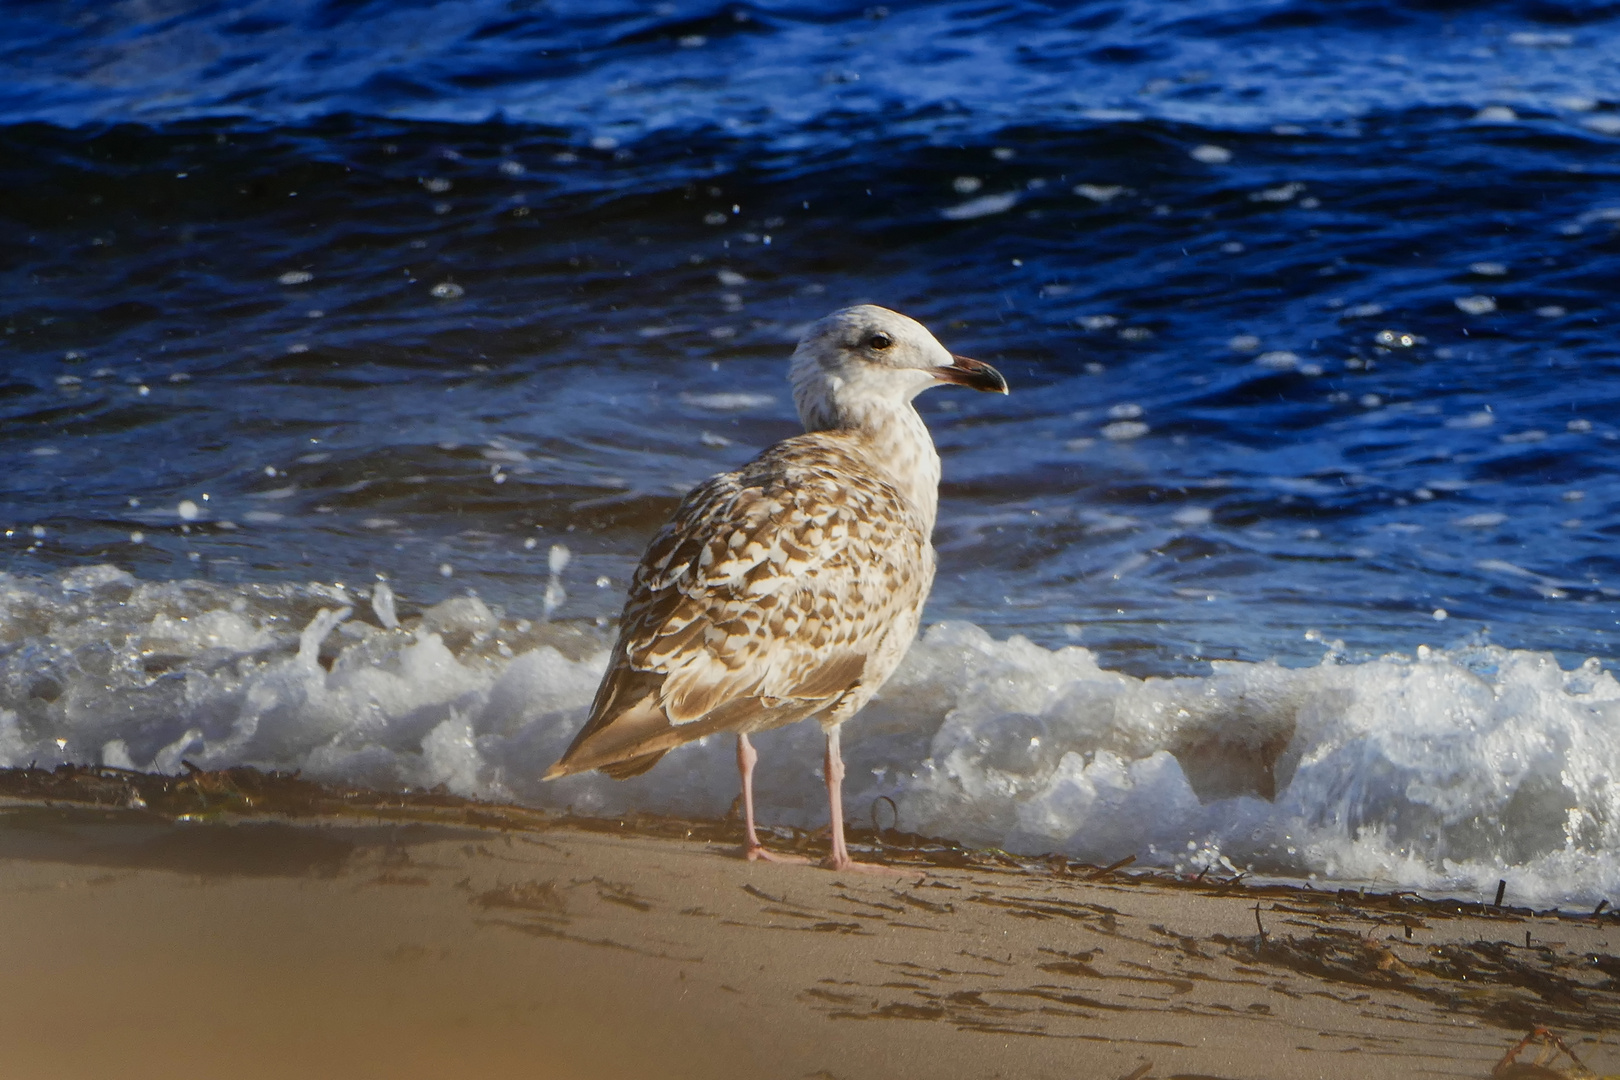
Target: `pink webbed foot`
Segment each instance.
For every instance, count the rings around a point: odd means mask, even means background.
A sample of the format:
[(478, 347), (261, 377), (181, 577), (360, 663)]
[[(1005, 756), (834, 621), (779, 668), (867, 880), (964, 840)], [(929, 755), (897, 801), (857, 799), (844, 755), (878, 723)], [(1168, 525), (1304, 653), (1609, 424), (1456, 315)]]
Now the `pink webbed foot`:
[(763, 861), (781, 864), (808, 864), (811, 860), (805, 857), (791, 854), (773, 852), (758, 844), (745, 844), (741, 852), (748, 862)]
[(909, 869), (856, 861), (846, 854), (840, 859), (830, 855), (817, 864), (823, 868), (838, 871), (849, 871), (910, 880), (920, 881), (926, 876), (923, 872), (914, 868)]

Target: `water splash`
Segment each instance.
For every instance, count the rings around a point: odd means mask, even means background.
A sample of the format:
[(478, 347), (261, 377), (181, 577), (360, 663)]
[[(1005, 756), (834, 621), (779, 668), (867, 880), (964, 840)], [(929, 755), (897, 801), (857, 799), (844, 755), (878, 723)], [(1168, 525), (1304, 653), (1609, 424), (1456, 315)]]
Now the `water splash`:
[[(1311, 668), (1223, 661), (1208, 676), (1140, 679), (1102, 667), (1085, 647), (1043, 648), (1019, 637), (999, 641), (971, 623), (944, 623), (929, 629), (880, 696), (848, 729), (850, 806), (892, 799), (904, 829), (1032, 853), (1056, 851), (1103, 863), (1134, 853), (1140, 860), (1192, 873), (1211, 865), (1268, 874), (1436, 890), (1481, 891), (1503, 878), (1530, 903), (1593, 901), (1620, 886), (1620, 684), (1595, 660), (1568, 671), (1544, 654), (1481, 646), (1349, 662), (1333, 647)], [(594, 774), (543, 785), (538, 778), (574, 735), (605, 666), (607, 638), (594, 629), (513, 619), (471, 596), (400, 614), (395, 628), (360, 620), (327, 589), (142, 582), (108, 567), (42, 580), (0, 575), (0, 765), (85, 761), (161, 771), (246, 764), (384, 788), (447, 786), (456, 793), (608, 814), (636, 809), (720, 816), (736, 786), (730, 739), (709, 739), (676, 752), (645, 778), (622, 784)], [(802, 724), (762, 736), (758, 787), (765, 819), (811, 827), (823, 821), (818, 729)]]

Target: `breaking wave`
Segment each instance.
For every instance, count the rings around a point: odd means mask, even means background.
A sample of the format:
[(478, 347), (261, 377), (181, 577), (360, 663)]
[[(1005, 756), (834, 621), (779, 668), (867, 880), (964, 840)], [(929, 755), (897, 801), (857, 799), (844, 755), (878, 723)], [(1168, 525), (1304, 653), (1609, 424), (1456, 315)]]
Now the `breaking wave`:
[[(1085, 647), (1044, 648), (1019, 637), (998, 641), (974, 624), (950, 621), (928, 629), (882, 694), (847, 730), (847, 802), (857, 820), (884, 795), (895, 801), (902, 829), (1031, 853), (1058, 851), (1099, 862), (1125, 857), (1185, 871), (1209, 867), (1354, 884), (1484, 893), (1504, 878), (1516, 903), (1593, 902), (1620, 883), (1620, 686), (1596, 659), (1567, 671), (1549, 654), (1484, 645), (1352, 661), (1331, 646), (1315, 667), (1218, 661), (1208, 676), (1142, 679), (1102, 668)], [(719, 816), (736, 794), (730, 739), (710, 739), (672, 754), (648, 775), (622, 784), (594, 774), (543, 785), (538, 779), (578, 728), (607, 659), (607, 636), (593, 625), (513, 619), (471, 595), (414, 611), (388, 589), (142, 580), (104, 565), (39, 577), (0, 574), (0, 765), (95, 763), (163, 772), (244, 764), (385, 789), (445, 786), (459, 794), (603, 814), (633, 810)], [(824, 823), (819, 729), (805, 723), (762, 736), (758, 782), (763, 820), (806, 827)]]

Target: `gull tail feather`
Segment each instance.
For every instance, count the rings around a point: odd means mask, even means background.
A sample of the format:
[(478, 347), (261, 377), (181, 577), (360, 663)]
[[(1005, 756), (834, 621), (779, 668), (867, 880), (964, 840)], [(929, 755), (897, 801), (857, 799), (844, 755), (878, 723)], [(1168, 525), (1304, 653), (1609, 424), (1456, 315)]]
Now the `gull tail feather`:
[(615, 780), (622, 780), (632, 778), (648, 771), (668, 752), (661, 750), (656, 752), (601, 767), (601, 771)]
[(622, 667), (604, 681), (590, 719), (561, 758), (544, 776), (546, 780), (597, 769), (618, 780), (645, 773), (669, 750), (713, 733), (758, 731), (797, 721), (826, 708), (833, 698), (772, 700), (749, 696), (722, 702), (698, 719), (677, 725), (669, 719), (660, 691), (664, 676)]
[[(673, 727), (661, 705), (659, 692), (664, 680), (661, 674), (634, 670), (617, 655), (614, 664), (598, 691), (587, 722), (558, 761), (548, 770), (543, 779), (550, 779), (614, 765), (647, 755), (648, 750), (638, 749), (638, 743), (654, 738)], [(632, 776), (645, 769), (632, 772), (620, 769), (618, 779)], [(654, 758), (644, 766), (650, 769)]]
[[(583, 729), (560, 760), (549, 769), (544, 778), (549, 779), (601, 768), (616, 778), (626, 778), (650, 768), (662, 754), (685, 740), (685, 733), (676, 729), (665, 714), (656, 693), (648, 693), (605, 723), (598, 723), (594, 720)], [(624, 767), (633, 762), (638, 767), (632, 770)]]

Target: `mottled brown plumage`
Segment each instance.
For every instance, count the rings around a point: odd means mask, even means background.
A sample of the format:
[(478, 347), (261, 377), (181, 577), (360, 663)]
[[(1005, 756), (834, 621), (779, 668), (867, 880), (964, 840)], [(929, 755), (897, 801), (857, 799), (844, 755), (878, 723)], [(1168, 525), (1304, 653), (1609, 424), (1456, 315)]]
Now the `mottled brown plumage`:
[(859, 433), (815, 432), (780, 442), (737, 472), (718, 474), (692, 492), (652, 542), (633, 578), (613, 658), (586, 726), (564, 759), (573, 771), (613, 764), (626, 740), (605, 737), (616, 719), (633, 714), (636, 773), (649, 767), (668, 749), (717, 729), (752, 733), (823, 713), (823, 724), (839, 723), (860, 708), (890, 674), (912, 639), (933, 575), (933, 554), (918, 516), (889, 481), (865, 463), (870, 453)]
[[(867, 306), (838, 312), (812, 327), (795, 353), (793, 383), (806, 434), (783, 440), (735, 472), (719, 474), (692, 491), (651, 543), (633, 578), (612, 657), (586, 724), (547, 778), (598, 768), (619, 779), (643, 773), (675, 746), (719, 731), (738, 733), (752, 857), (761, 853), (753, 834), (749, 734), (816, 716), (829, 733), (829, 782), (836, 825), (837, 727), (860, 709), (892, 673), (914, 637), (935, 570), (930, 536), (936, 512), (939, 463), (926, 428), (909, 402), (916, 392), (941, 381), (1006, 391), (993, 368), (947, 353), (919, 324), (885, 309)], [(839, 827), (833, 861), (844, 845)]]

